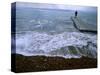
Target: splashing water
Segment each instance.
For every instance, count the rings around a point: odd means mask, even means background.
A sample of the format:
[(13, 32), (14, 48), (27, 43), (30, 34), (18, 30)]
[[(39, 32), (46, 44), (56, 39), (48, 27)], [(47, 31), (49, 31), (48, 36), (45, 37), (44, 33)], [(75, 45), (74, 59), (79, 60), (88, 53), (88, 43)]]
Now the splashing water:
[(97, 44), (96, 46), (97, 40), (96, 42), (97, 38), (95, 37), (98, 37), (94, 34), (89, 34), (78, 32), (65, 32), (58, 34), (53, 34), (53, 35), (45, 33), (33, 32), (25, 32), (27, 33), (19, 34), (21, 33), (17, 34), (16, 35), (16, 53), (21, 54), (27, 56), (41, 55), (52, 56), (61, 56), (67, 58), (81, 58), (79, 57), (84, 56), (96, 58), (97, 54)]

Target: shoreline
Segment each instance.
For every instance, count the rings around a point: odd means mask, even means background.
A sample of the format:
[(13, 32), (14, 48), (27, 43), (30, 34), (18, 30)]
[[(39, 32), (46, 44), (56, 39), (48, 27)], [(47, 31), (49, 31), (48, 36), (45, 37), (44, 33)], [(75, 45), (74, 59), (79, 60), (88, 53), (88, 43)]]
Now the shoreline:
[(12, 69), (11, 69), (12, 71), (17, 73), (24, 72), (31, 72), (46, 71), (61, 70), (65, 70), (78, 69), (82, 69), (93, 68), (97, 68), (97, 57), (96, 59), (94, 58), (83, 57), (79, 58), (72, 58), (68, 59), (61, 57), (54, 57), (40, 56), (25, 56), (18, 54), (11, 54), (12, 58), (12, 63), (11, 65)]

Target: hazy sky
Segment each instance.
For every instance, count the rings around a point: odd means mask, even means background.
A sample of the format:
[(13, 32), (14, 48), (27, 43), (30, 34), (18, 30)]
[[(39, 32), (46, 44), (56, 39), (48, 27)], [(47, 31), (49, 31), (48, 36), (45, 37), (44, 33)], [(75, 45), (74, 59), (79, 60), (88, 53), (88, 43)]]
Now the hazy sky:
[(72, 6), (67, 5), (63, 5), (59, 4), (55, 5), (57, 4), (45, 4), (41, 3), (43, 4), (36, 3), (32, 3), (20, 2), (22, 3), (18, 2), (17, 3), (17, 7), (25, 7), (38, 8), (43, 8), (54, 9), (58, 9), (71, 10), (76, 10), (87, 11), (85, 10), (92, 11), (96, 11), (97, 10), (96, 7), (84, 6), (74, 6), (70, 5)]

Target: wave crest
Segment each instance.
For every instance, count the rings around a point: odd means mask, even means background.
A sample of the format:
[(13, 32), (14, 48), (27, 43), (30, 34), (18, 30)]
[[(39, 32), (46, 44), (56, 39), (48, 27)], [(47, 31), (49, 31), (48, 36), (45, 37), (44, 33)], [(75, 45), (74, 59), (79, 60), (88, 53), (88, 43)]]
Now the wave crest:
[(16, 34), (16, 53), (28, 56), (35, 55), (39, 55), (54, 56), (61, 56), (67, 58), (80, 58), (82, 56), (86, 56), (96, 58), (97, 54), (97, 38), (96, 38), (97, 36), (93, 34), (90, 34), (78, 32), (66, 32), (58, 34), (51, 35), (51, 34), (44, 33), (34, 32), (26, 32), (28, 33), (20, 34)]

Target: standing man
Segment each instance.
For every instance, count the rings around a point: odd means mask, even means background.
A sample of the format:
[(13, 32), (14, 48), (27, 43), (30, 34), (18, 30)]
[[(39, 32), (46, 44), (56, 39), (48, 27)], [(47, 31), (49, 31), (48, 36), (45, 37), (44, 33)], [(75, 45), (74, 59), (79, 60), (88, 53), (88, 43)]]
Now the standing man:
[(76, 10), (75, 13), (75, 17), (77, 17), (78, 12)]

